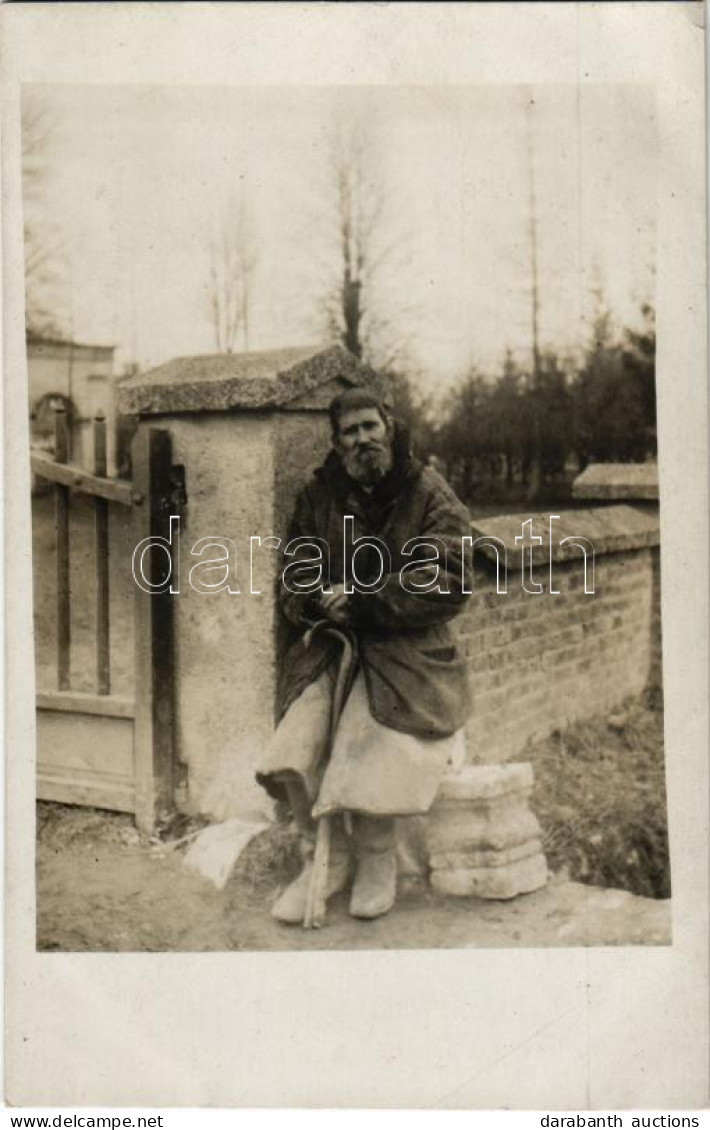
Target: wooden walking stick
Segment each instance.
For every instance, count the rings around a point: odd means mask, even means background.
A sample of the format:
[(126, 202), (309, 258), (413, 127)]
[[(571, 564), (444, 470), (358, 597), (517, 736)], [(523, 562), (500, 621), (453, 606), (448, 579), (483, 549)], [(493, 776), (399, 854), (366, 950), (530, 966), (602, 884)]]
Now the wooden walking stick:
[[(357, 641), (352, 633), (328, 620), (321, 620), (314, 624), (304, 639), (305, 646), (309, 647), (315, 633), (328, 635), (337, 640), (342, 647), (337, 677), (331, 707), (328, 737), (327, 758), (331, 756), (340, 717), (355, 674), (357, 659)], [(324, 925), (326, 916), (326, 898), (330, 850), (331, 824), (329, 815), (323, 815), (317, 820), (316, 844), (303, 924), (305, 929), (318, 929)]]

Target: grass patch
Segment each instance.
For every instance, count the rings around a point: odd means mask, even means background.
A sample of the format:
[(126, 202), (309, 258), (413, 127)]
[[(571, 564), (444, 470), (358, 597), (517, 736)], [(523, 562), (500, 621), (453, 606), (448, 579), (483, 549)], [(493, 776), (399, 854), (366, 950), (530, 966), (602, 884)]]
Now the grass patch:
[(38, 801), (36, 807), (36, 820), (37, 842), (50, 850), (60, 851), (76, 843), (92, 843), (121, 844), (127, 846), (137, 846), (142, 842), (132, 815), (107, 811), (90, 807), (65, 805), (56, 802)]
[(238, 861), (235, 870), (235, 878), (253, 891), (267, 890), (289, 882), (297, 876), (303, 865), (300, 849), (300, 837), (293, 825), (283, 825), (277, 824), (265, 830), (251, 841)]
[(527, 748), (524, 756), (534, 764), (535, 776), (533, 807), (543, 828), (543, 847), (552, 870), (566, 869), (572, 879), (596, 885), (617, 888), (647, 897), (668, 898), (671, 892), (664, 765), (663, 716), (658, 699), (629, 700), (608, 717), (577, 724)]

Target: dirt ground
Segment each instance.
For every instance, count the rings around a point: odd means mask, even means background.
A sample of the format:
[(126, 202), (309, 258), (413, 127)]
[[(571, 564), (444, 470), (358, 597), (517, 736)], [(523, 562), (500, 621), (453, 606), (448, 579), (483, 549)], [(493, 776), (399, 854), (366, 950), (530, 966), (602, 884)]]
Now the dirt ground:
[(346, 893), (331, 901), (326, 928), (312, 932), (279, 924), (270, 917), (269, 908), (279, 890), (294, 872), (288, 850), (274, 853), (270, 830), (251, 844), (223, 892), (182, 867), (185, 845), (176, 847), (142, 842), (129, 817), (42, 803), (38, 807), (37, 890), (37, 942), (38, 950), (180, 952), (263, 950), (512, 947), (666, 944), (670, 942), (670, 902), (574, 883), (563, 872), (553, 877), (545, 889), (507, 902), (439, 897), (420, 880), (403, 883), (395, 910), (372, 923), (356, 921), (348, 915)]

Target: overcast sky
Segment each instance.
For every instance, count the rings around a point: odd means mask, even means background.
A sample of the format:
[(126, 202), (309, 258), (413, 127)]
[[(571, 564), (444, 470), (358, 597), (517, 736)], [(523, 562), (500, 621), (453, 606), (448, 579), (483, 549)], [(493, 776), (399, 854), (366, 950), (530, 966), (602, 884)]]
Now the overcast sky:
[(230, 197), (240, 190), (246, 198), (258, 256), (251, 310), (250, 347), (260, 349), (317, 342), (322, 333), (321, 293), (329, 250), (319, 218), (325, 208), (326, 158), (334, 122), (364, 122), (371, 142), (371, 161), (387, 191), (386, 226), (395, 248), (378, 277), (378, 297), (385, 316), (432, 388), (443, 388), (474, 362), (486, 370), (497, 369), (507, 346), (525, 362), (531, 347), (528, 129), (532, 147), (537, 217), (541, 345), (569, 351), (578, 348), (589, 328), (593, 289), (600, 285), (620, 324), (638, 323), (640, 303), (653, 299), (657, 194), (657, 141), (653, 91), (647, 87), (503, 87), (335, 88), (53, 87), (31, 88), (47, 105), (54, 125), (43, 192), (65, 247), (75, 339), (117, 344), (119, 365), (136, 355), (142, 366), (215, 349), (205, 293), (209, 234)]

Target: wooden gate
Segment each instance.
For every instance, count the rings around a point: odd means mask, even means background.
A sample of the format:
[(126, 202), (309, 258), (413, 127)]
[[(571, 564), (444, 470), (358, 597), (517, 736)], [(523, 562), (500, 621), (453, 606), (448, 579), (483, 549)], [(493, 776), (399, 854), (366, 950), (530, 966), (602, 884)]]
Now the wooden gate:
[[(174, 719), (173, 600), (169, 591), (170, 565), (167, 553), (152, 551), (144, 556), (144, 575), (158, 591), (146, 592), (134, 583), (132, 603), (125, 613), (135, 617), (134, 696), (117, 696), (111, 689), (109, 590), (109, 520), (113, 507), (131, 508), (134, 546), (149, 536), (169, 538), (169, 519), (172, 505), (171, 446), (169, 433), (156, 428), (139, 429), (133, 444), (133, 481), (107, 477), (106, 422), (101, 413), (94, 420), (94, 474), (68, 462), (68, 424), (65, 408), (56, 408), (54, 453), (31, 453), (32, 475), (53, 484), (56, 527), (56, 689), (37, 693), (37, 798), (134, 813), (138, 827), (149, 834), (166, 819), (173, 807), (174, 777)], [(95, 604), (95, 653), (94, 694), (71, 689), (70, 501), (72, 492), (91, 497), (93, 509)]]

